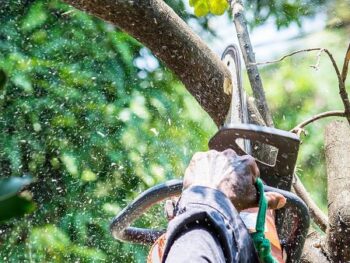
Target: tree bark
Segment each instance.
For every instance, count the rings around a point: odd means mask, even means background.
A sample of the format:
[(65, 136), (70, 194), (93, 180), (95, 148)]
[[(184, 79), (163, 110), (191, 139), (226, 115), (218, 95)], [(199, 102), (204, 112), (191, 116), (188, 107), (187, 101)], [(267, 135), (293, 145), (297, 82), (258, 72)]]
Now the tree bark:
[(350, 262), (350, 129), (347, 123), (339, 121), (335, 121), (328, 125), (325, 132), (325, 150), (327, 170), (328, 190), (328, 201), (329, 227), (327, 233), (327, 242), (328, 248), (332, 262)]
[(160, 59), (164, 62), (167, 67), (175, 73), (184, 84), (189, 92), (193, 95), (202, 107), (210, 116), (218, 127), (222, 125), (225, 119), (230, 106), (232, 85), (229, 71), (221, 61), (191, 29), (186, 24), (174, 11), (161, 0), (76, 0), (63, 0), (79, 9), (84, 10), (94, 15), (112, 23), (135, 38), (147, 47)]

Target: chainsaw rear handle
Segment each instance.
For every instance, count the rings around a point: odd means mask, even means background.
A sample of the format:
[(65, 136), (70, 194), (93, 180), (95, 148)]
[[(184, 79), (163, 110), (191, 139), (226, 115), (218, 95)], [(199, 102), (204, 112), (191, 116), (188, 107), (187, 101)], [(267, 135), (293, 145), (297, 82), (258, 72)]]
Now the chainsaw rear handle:
[[(120, 212), (112, 221), (110, 225), (111, 232), (114, 238), (123, 241), (147, 244), (153, 244), (161, 234), (165, 233), (165, 230), (159, 230), (131, 227), (129, 226), (153, 205), (165, 199), (175, 196), (179, 196), (181, 193), (183, 188), (183, 184), (182, 180), (172, 180), (152, 187), (142, 193), (129, 205)], [(287, 262), (298, 262), (300, 258), (309, 226), (310, 220), (308, 209), (303, 201), (293, 193), (279, 189), (267, 186), (264, 187), (265, 192), (277, 192), (283, 195), (288, 200), (284, 209), (291, 209), (294, 226), (292, 227), (292, 231), (285, 240), (282, 240), (282, 243), (287, 252), (288, 258)], [(276, 212), (279, 213), (278, 209)]]

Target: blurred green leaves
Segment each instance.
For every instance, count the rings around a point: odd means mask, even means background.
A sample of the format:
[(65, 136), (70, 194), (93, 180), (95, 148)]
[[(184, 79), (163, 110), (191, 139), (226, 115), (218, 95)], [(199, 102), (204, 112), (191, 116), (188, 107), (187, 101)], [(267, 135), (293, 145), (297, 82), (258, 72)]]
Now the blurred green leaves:
[[(134, 39), (105, 22), (78, 11), (56, 0), (44, 1), (32, 1), (22, 0), (15, 4), (11, 0), (6, 0), (0, 14), (2, 29), (0, 33), (0, 66), (6, 73), (8, 80), (0, 104), (0, 171), (7, 177), (28, 173), (37, 181), (29, 188), (39, 208), (27, 218), (17, 220), (0, 236), (0, 258), (13, 258), (13, 262), (33, 261), (40, 262), (94, 262), (97, 257), (109, 262), (142, 262), (146, 256), (147, 248), (122, 244), (112, 239), (108, 226), (114, 212), (118, 211), (144, 189), (168, 179), (181, 176), (192, 153), (199, 150), (205, 150), (208, 137), (215, 132), (215, 126), (170, 71), (164, 68), (150, 52)], [(142, 220), (138, 223), (144, 226), (154, 225), (156, 220)], [(183, 2), (169, 1), (179, 12), (183, 6)], [(149, 218), (161, 217), (161, 211), (156, 215), (150, 215)], [(139, 59), (144, 66), (137, 67)]]
[(35, 208), (35, 204), (30, 199), (30, 197), (23, 195), (18, 195), (19, 191), (32, 182), (32, 178), (27, 176), (28, 177), (12, 177), (0, 179), (0, 223), (3, 223), (12, 218), (21, 216), (27, 213), (33, 212)]
[(245, 0), (244, 4), (248, 13), (248, 21), (252, 26), (256, 26), (265, 23), (269, 19), (274, 22), (277, 28), (281, 28), (286, 27), (295, 22), (300, 28), (301, 26), (302, 18), (314, 16), (317, 12), (321, 12), (325, 10), (325, 5), (329, 3), (325, 0), (296, 0), (286, 1), (264, 0)]
[(52, 225), (48, 225), (43, 227), (33, 229), (28, 241), (30, 246), (34, 253), (34, 258), (38, 261), (53, 262), (63, 262), (67, 260), (69, 261), (73, 260), (81, 262), (106, 262), (106, 257), (103, 252), (97, 249), (86, 247), (82, 247), (74, 244), (65, 233), (58, 228)]

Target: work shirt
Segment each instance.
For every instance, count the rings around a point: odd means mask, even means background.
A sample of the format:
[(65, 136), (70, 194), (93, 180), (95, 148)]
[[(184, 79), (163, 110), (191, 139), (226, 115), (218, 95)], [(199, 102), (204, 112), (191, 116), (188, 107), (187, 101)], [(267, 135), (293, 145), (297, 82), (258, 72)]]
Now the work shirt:
[(201, 262), (214, 263), (232, 263), (254, 263), (259, 261), (253, 242), (248, 232), (237, 211), (225, 194), (220, 191), (210, 188), (198, 186), (194, 186), (184, 190), (178, 202), (176, 217), (169, 222), (166, 239), (166, 243), (162, 263), (197, 263)]

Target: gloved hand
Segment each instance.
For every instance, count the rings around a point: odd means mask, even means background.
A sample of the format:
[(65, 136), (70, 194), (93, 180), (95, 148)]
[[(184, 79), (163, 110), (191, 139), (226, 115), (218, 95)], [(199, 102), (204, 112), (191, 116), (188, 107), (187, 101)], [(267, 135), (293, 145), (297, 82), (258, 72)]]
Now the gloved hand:
[[(254, 158), (248, 155), (243, 156), (239, 156), (231, 149), (227, 149), (226, 151), (220, 152), (213, 150), (205, 152), (199, 152), (195, 154), (185, 172), (184, 181), (184, 189), (185, 189), (191, 186), (200, 186), (209, 187), (223, 192), (231, 201), (238, 211), (252, 207), (256, 207), (258, 203), (257, 191), (255, 185), (256, 178), (259, 176), (259, 170)], [(278, 209), (284, 206), (287, 200), (280, 194), (273, 192), (268, 192), (266, 195), (270, 209)]]

